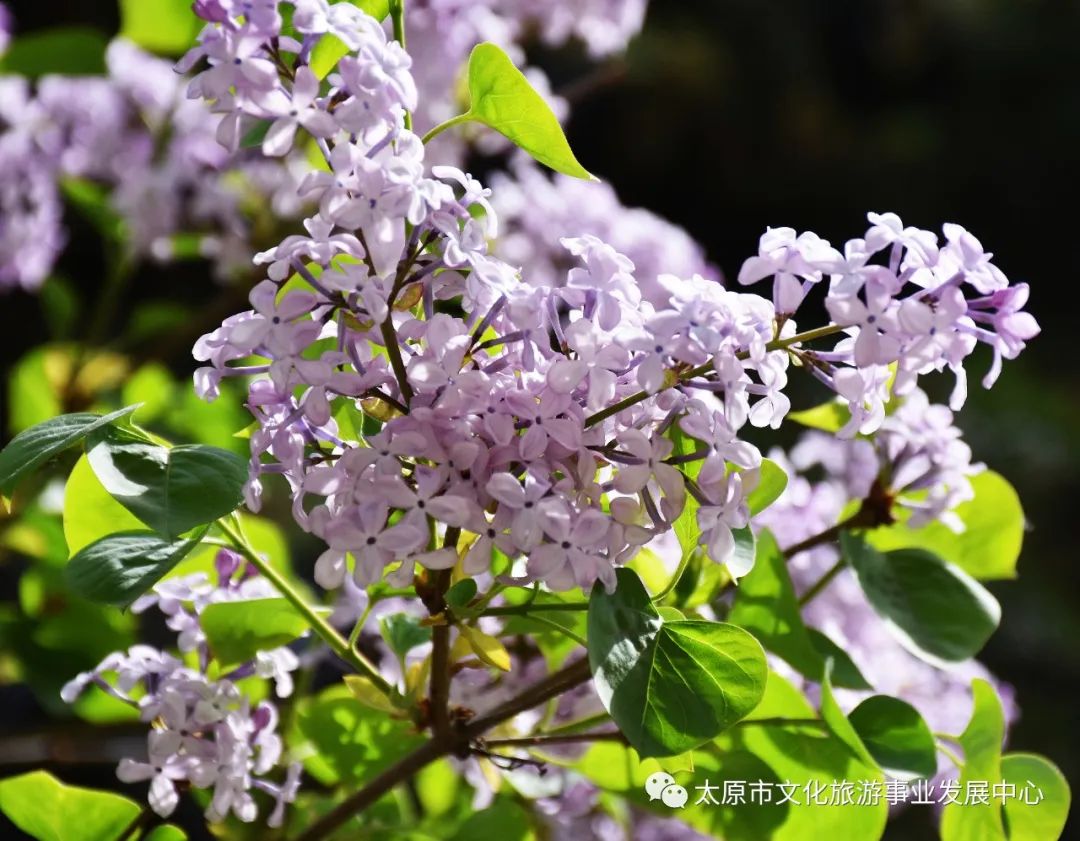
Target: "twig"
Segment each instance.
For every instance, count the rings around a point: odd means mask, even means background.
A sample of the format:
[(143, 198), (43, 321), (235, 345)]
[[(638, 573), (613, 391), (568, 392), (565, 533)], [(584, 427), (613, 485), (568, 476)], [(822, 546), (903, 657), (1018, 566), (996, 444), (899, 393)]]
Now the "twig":
[(627, 742), (624, 734), (618, 731), (603, 731), (599, 732), (558, 735), (539, 734), (527, 737), (483, 740), (483, 745), (490, 748), (521, 746), (521, 747), (566, 744), (591, 741), (614, 741)]

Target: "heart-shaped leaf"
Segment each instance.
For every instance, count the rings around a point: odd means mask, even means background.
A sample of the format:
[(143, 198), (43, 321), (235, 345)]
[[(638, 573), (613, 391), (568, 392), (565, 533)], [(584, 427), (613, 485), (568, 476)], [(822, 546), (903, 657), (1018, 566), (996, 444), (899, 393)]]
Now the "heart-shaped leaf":
[(610, 595), (600, 587), (593, 591), (588, 612), (589, 656), (598, 695), (628, 740), (642, 757), (678, 755), (707, 742), (752, 711), (762, 698), (768, 670), (760, 644), (749, 633), (732, 625), (702, 620), (663, 621), (638, 576), (627, 567), (617, 571), (617, 589)]
[(169, 448), (162, 446), (133, 430), (108, 427), (94, 432), (88, 440), (87, 455), (95, 474), (109, 493), (144, 523), (165, 536), (175, 538), (194, 528), (211, 522), (235, 510), (241, 502), (243, 486), (247, 478), (247, 465), (244, 459), (223, 449), (202, 445), (188, 445)]
[(138, 804), (115, 793), (65, 785), (47, 772), (35, 771), (0, 781), (0, 810), (21, 830), (39, 841), (96, 841), (119, 838), (141, 811)]
[(66, 568), (68, 582), (75, 593), (91, 600), (120, 605), (130, 604), (164, 576), (200, 543), (202, 532), (188, 539), (171, 541), (149, 531), (135, 531), (110, 535), (83, 548), (70, 560)]
[(470, 108), (464, 118), (480, 122), (502, 134), (541, 163), (561, 173), (586, 180), (594, 180), (592, 175), (577, 162), (554, 112), (501, 48), (491, 43), (481, 43), (474, 48), (469, 58), (468, 83), (471, 100)]

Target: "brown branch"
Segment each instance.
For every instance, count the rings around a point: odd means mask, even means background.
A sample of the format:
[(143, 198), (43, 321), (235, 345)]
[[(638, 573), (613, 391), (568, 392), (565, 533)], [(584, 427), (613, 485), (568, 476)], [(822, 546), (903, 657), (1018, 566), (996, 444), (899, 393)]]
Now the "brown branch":
[(416, 773), (431, 762), (449, 755), (467, 756), (471, 750), (471, 742), (493, 727), (524, 711), (539, 705), (588, 680), (591, 674), (587, 660), (582, 659), (528, 688), (514, 698), (490, 712), (455, 730), (451, 729), (445, 737), (437, 735), (376, 777), (362, 789), (348, 798), (309, 827), (296, 841), (321, 841), (343, 826), (355, 815), (374, 803), (383, 795)]

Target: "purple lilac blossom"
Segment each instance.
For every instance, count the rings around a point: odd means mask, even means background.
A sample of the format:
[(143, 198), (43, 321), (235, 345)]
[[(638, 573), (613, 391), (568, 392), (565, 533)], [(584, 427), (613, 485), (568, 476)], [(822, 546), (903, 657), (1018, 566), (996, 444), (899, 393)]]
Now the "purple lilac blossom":
[(149, 782), (148, 805), (161, 817), (169, 817), (179, 804), (178, 782), (213, 791), (205, 816), (212, 822), (221, 822), (231, 813), (244, 822), (255, 821), (258, 812), (253, 789), (269, 795), (275, 805), (266, 822), (273, 827), (282, 825), (285, 805), (296, 799), (302, 767), (296, 762), (287, 767), (281, 783), (265, 777), (281, 765), (282, 741), (276, 730), (279, 715), (273, 703), (264, 700), (253, 706), (234, 681), (253, 676), (274, 681), (279, 699), (292, 693), (292, 672), (300, 663), (289, 648), (257, 653), (255, 659), (214, 680), (208, 676), (209, 653), (198, 615), (208, 604), (273, 596), (277, 592), (236, 554), (223, 548), (216, 557), (217, 585), (202, 574), (163, 580), (133, 605), (136, 613), (155, 605), (165, 614), (169, 628), (177, 632), (179, 650), (197, 654), (198, 668), (193, 668), (169, 654), (142, 644), (108, 656), (93, 670), (79, 674), (63, 687), (60, 697), (70, 704), (91, 685), (138, 709), (141, 719), (149, 724), (147, 760), (125, 758), (118, 764), (117, 777), (125, 783)]
[[(1015, 310), (1007, 282), (966, 231), (946, 225), (946, 244), (887, 215), (870, 214), (871, 230), (839, 252), (813, 234), (771, 230), (739, 275), (743, 284), (775, 276), (773, 302), (695, 275), (640, 277), (634, 261), (592, 233), (563, 237), (564, 267), (545, 276), (509, 263), (488, 251), (500, 228), (490, 190), (456, 167), (424, 165), (428, 152), (404, 122), (419, 98), (410, 56), (373, 19), (352, 10), (334, 20), (312, 12), (293, 21), (305, 43), (328, 27), (353, 48), (321, 91), (304, 68), (283, 82), (263, 46), (280, 35), (280, 16), (271, 2), (263, 15), (247, 15), (207, 27), (180, 67), (200, 70), (187, 89), (221, 115), (217, 139), (231, 147), (247, 120), (273, 120), (264, 154), (284, 155), (302, 129), (319, 140), (329, 171), (313, 170), (301, 180), (300, 192), (319, 207), (298, 233), (256, 256), (268, 276), (250, 292), (251, 310), (230, 317), (195, 347), (198, 393), (213, 400), (221, 377), (251, 377), (248, 404), (256, 418), (247, 503), (259, 507), (264, 475), (282, 476), (290, 486), (296, 521), (328, 546), (315, 564), (315, 580), (326, 589), (339, 589), (349, 574), (361, 589), (384, 578), (397, 587), (411, 583), (416, 566), (447, 570), (458, 560), (453, 546), (431, 549), (452, 528), (476, 536), (464, 562), (472, 575), (486, 570), (495, 545), (514, 562), (502, 583), (543, 582), (554, 591), (615, 585), (614, 568), (672, 527), (691, 493), (697, 501), (701, 541), (710, 557), (738, 577), (733, 531), (749, 523), (748, 495), (757, 484), (761, 453), (739, 436), (745, 425), (777, 428), (788, 411), (787, 372), (792, 356), (846, 398), (853, 414), (845, 433), (875, 431), (884, 421), (891, 362), (897, 362), (896, 392), (911, 395), (918, 375), (947, 365), (958, 371), (977, 340), (960, 287), (991, 294), (978, 306)], [(945, 487), (924, 515), (936, 518), (965, 496), (965, 451), (949, 443), (912, 461), (902, 442), (892, 458), (906, 460), (906, 488)], [(832, 351), (809, 350), (797, 343), (794, 313), (808, 289), (830, 274), (829, 308), (845, 336)], [(399, 413), (357, 447), (336, 421), (342, 409), (372, 400)], [(942, 436), (951, 426), (949, 417), (928, 414), (913, 421), (889, 420), (881, 437)], [(697, 444), (691, 460), (704, 460), (694, 482), (687, 484), (665, 433), (674, 423)], [(626, 399), (626, 408), (612, 415), (601, 407)], [(307, 288), (281, 289), (294, 274)], [(870, 260), (888, 249), (888, 267)], [(304, 49), (285, 38), (286, 52)], [(238, 364), (253, 355), (265, 364)]]

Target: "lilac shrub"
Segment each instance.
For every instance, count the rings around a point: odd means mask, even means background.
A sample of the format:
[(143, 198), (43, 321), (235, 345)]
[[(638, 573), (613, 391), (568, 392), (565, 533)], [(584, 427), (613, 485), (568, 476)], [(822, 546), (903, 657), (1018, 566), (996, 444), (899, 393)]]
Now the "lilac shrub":
[[(1023, 528), (1005, 481), (975, 462), (953, 419), (967, 397), (967, 361), (982, 343), (993, 353), (985, 388), (1038, 332), (1024, 283), (1012, 284), (973, 235), (955, 223), (936, 232), (905, 226), (894, 213), (870, 213), (863, 233), (837, 248), (815, 234), (773, 227), (728, 285), (685, 233), (648, 212), (628, 210), (573, 157), (538, 74), (517, 71), (518, 43), (531, 29), (553, 44), (578, 39), (594, 57), (618, 51), (642, 24), (643, 2), (534, 5), (514, 2), (388, 4), (389, 25), (370, 13), (377, 4), (304, 0), (197, 0), (193, 9), (206, 25), (177, 68), (189, 81), (164, 80), (158, 63), (120, 41), (110, 46), (111, 79), (84, 83), (88, 117), (43, 81), (12, 112), (41, 114), (40, 127), (2, 136), (41, 164), (42, 213), (57, 211), (56, 173), (115, 185), (112, 202), (130, 221), (133, 248), (155, 250), (189, 212), (235, 234), (230, 253), (248, 252), (257, 273), (247, 303), (196, 342), (195, 392), (207, 401), (224, 400), (226, 379), (246, 389), (248, 459), (198, 444), (169, 447), (117, 414), (62, 416), (21, 434), (0, 455), (2, 493), (61, 449), (81, 442), (103, 489), (148, 529), (118, 528), (74, 553), (67, 572), (74, 593), (164, 615), (180, 656), (142, 646), (113, 655), (63, 688), (66, 701), (92, 686), (135, 708), (151, 727), (147, 755), (120, 763), (122, 782), (150, 781), (149, 808), (168, 817), (187, 788), (201, 789), (207, 820), (254, 822), (267, 795), (272, 827), (286, 823), (309, 841), (360, 821), (379, 833), (388, 792), (403, 785), (413, 803), (398, 816), (444, 837), (476, 827), (433, 828), (414, 775), (447, 765), (477, 818), (527, 809), (555, 837), (751, 837), (757, 814), (738, 802), (674, 812), (645, 782), (693, 767), (728, 780), (741, 767), (807, 783), (827, 772), (877, 784), (935, 777), (947, 756), (965, 782), (979, 767), (1007, 773), (1000, 746), (1013, 705), (1001, 701), (974, 657), (1001, 618), (999, 605), (977, 579), (1000, 576), (955, 537), (970, 530), (982, 542), (996, 525), (971, 513), (995, 505), (1003, 528)], [(313, 563), (297, 577), (245, 536), (244, 518), (278, 503), (317, 548)], [(282, 236), (256, 247), (224, 192), (237, 171), (268, 197)], [(889, 809), (881, 799), (832, 812), (838, 837), (881, 838)], [(1002, 806), (956, 803), (942, 813), (945, 841), (988, 818), (1005, 840)], [(522, 150), (487, 186), (463, 168), (468, 145)], [(143, 133), (127, 130), (134, 112), (179, 128), (162, 165)], [(792, 413), (788, 378), (808, 374), (830, 397), (821, 407)], [(756, 445), (789, 421), (820, 427), (787, 453)], [(190, 177), (199, 185), (192, 208), (139, 209)], [(217, 547), (215, 575), (169, 572), (203, 543)], [(39, 264), (10, 279), (31, 286), (60, 246), (45, 239)], [(953, 385), (948, 407), (927, 396), (946, 369)], [(810, 296), (823, 298), (826, 324), (806, 324)], [(108, 170), (129, 146), (136, 174)], [(799, 836), (801, 813), (781, 811), (775, 818)], [(312, 602), (309, 579), (325, 592), (334, 610)], [(1016, 554), (994, 561), (1011, 573)]]

